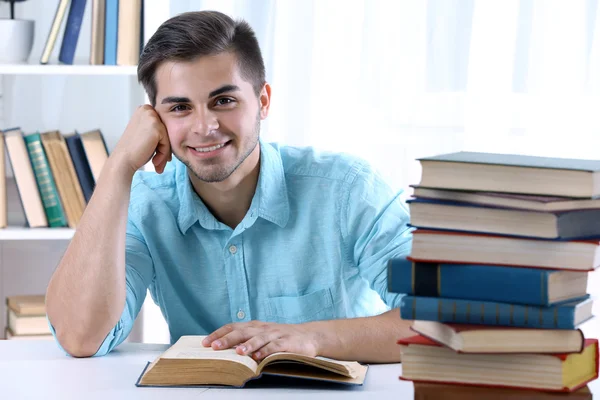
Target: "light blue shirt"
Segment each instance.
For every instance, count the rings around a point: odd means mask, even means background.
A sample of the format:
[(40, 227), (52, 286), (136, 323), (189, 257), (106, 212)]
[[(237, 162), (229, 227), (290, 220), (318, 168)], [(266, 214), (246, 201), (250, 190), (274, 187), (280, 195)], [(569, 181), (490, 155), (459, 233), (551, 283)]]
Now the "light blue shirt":
[(348, 155), (318, 152), (310, 148), (285, 147), (261, 142), (259, 180), (249, 210), (239, 225), (233, 230), (213, 216), (193, 189), (185, 165), (175, 159), (163, 174), (137, 172), (132, 184), (126, 240), (126, 306), (118, 323), (107, 336), (96, 355), (104, 355), (121, 343), (129, 334), (149, 288), (152, 297), (168, 323), (172, 344), (182, 335), (205, 335), (228, 323), (256, 320), (284, 323), (301, 323), (309, 321), (372, 316), (399, 306), (401, 295), (387, 292), (387, 260), (408, 255), (411, 243), (408, 213), (400, 198), (366, 162)]

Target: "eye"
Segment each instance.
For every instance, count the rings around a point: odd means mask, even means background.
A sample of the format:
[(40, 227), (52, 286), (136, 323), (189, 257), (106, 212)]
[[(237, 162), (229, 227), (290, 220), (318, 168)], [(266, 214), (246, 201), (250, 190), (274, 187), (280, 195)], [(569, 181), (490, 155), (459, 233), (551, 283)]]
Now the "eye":
[(227, 105), (232, 104), (236, 101), (235, 100), (231, 98), (224, 97), (216, 100), (215, 103), (216, 106), (223, 106)]
[(171, 108), (170, 112), (180, 112), (188, 110), (189, 108), (188, 106), (180, 104), (178, 104)]

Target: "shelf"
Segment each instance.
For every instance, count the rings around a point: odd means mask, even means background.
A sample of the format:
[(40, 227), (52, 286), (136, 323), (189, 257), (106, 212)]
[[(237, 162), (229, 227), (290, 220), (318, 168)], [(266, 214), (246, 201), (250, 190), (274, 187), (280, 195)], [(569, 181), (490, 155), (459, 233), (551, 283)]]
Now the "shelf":
[(14, 227), (10, 227), (6, 228), (0, 229), (0, 241), (15, 240), (70, 240), (74, 234), (74, 230), (69, 228), (36, 228)]
[(87, 65), (83, 64), (75, 65), (51, 64), (44, 65), (38, 64), (27, 64), (0, 64), (0, 75), (6, 74), (9, 75), (93, 75), (112, 75), (133, 76), (137, 75), (137, 66)]

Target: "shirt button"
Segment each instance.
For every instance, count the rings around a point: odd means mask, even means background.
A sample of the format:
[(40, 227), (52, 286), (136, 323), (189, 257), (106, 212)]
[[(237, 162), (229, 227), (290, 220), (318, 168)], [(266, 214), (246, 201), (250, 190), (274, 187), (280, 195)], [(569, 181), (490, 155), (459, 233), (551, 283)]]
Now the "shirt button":
[(231, 245), (229, 248), (230, 253), (232, 254), (236, 254), (237, 250), (237, 247), (235, 245)]
[(243, 310), (240, 309), (237, 313), (237, 318), (240, 319), (240, 320), (245, 318), (245, 314)]

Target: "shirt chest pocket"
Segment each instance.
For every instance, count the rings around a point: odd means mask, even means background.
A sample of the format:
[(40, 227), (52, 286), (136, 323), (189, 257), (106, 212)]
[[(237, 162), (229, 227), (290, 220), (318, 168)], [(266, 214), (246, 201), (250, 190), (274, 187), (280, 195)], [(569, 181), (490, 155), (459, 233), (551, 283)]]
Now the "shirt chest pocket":
[(281, 323), (301, 323), (318, 320), (326, 320), (335, 318), (334, 305), (332, 293), (329, 288), (326, 288), (300, 296), (287, 296), (271, 297), (267, 299), (267, 311), (269, 321)]

